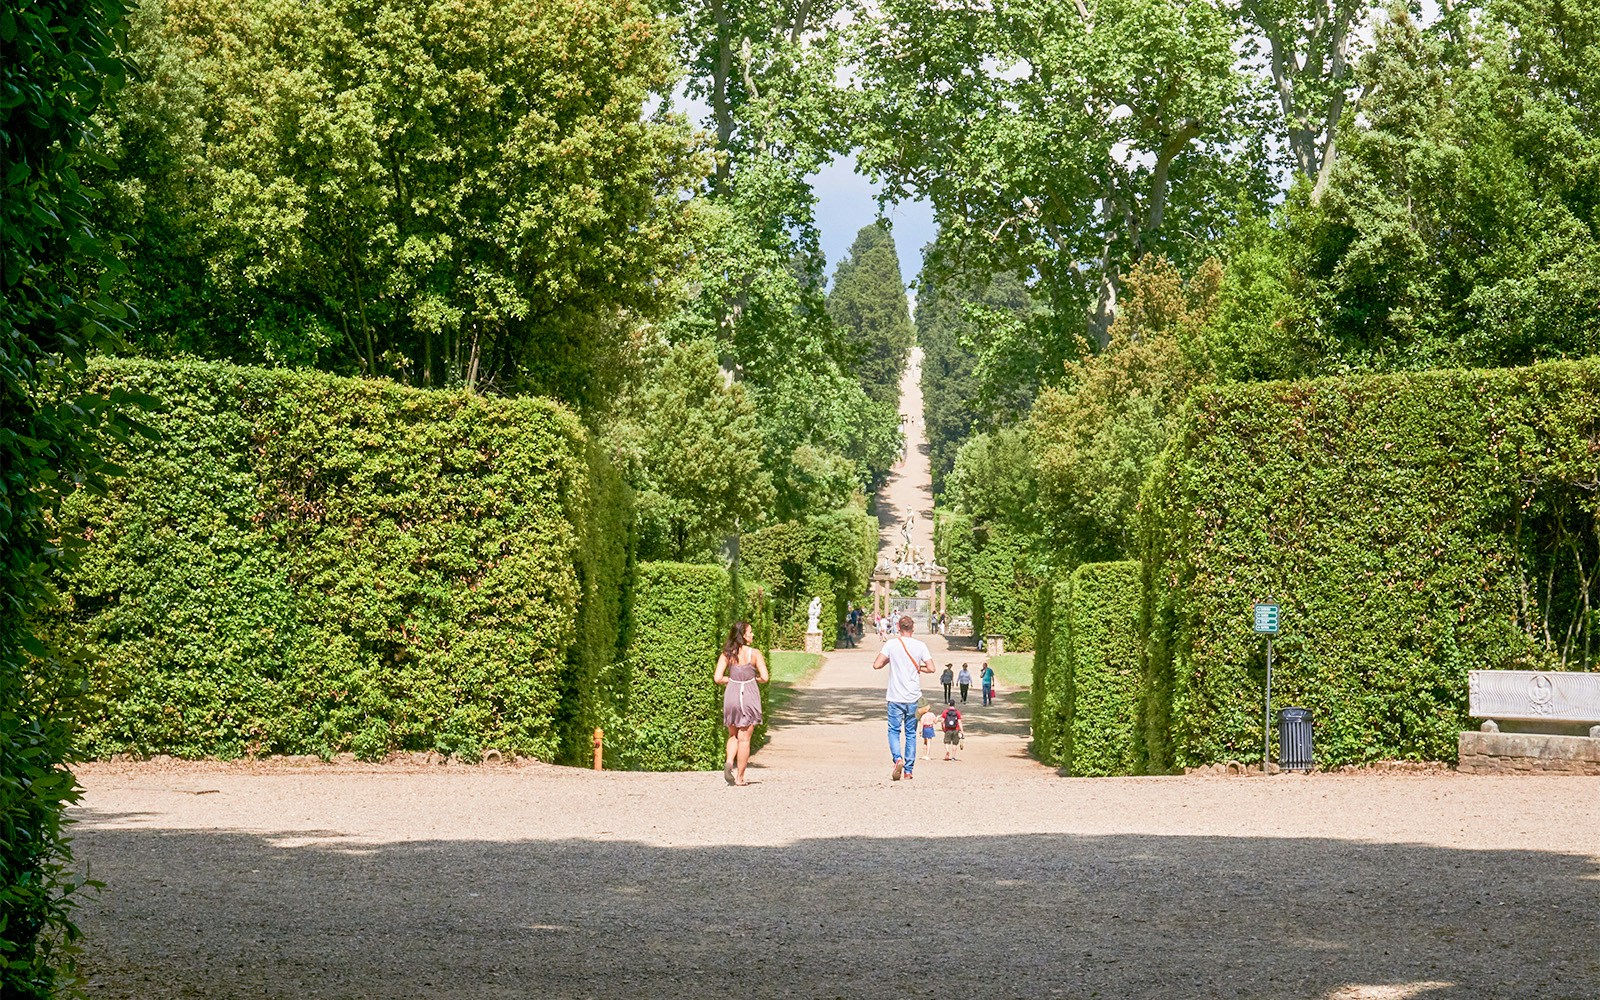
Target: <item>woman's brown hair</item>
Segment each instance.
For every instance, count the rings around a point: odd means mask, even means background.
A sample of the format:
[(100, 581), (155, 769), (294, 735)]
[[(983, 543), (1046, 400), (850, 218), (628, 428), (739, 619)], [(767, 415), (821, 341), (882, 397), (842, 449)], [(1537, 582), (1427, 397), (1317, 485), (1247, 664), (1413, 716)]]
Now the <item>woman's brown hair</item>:
[(722, 654), (730, 666), (734, 664), (734, 659), (741, 647), (746, 646), (745, 639), (746, 632), (750, 627), (749, 622), (740, 621), (733, 624), (730, 628), (728, 638), (722, 650)]

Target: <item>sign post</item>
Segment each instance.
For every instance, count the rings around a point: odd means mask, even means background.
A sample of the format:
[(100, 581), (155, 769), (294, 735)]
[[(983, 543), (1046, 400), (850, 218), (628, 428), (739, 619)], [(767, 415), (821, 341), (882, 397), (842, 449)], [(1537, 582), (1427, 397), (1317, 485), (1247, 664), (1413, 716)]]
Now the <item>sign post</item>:
[(1266, 642), (1266, 676), (1262, 774), (1269, 774), (1272, 689), (1272, 663), (1273, 657), (1272, 638), (1279, 630), (1279, 605), (1268, 603), (1256, 603), (1254, 607), (1254, 632), (1264, 635)]

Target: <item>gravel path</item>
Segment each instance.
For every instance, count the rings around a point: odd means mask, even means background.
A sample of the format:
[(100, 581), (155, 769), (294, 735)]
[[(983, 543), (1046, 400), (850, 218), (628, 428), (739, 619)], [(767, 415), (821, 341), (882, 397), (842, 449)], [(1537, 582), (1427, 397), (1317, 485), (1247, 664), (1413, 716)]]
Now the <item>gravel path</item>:
[[(535, 764), (421, 767), (300, 764), (97, 764), (84, 767), (77, 854), (109, 888), (84, 901), (90, 996), (112, 999), (271, 998), (325, 1000), (575, 998), (1224, 998), (1359, 1000), (1600, 997), (1600, 778), (1372, 774), (1229, 778), (1063, 779), (1026, 757), (1025, 692), (1003, 691), (997, 706), (968, 705), (970, 739), (959, 763), (925, 756), (913, 782), (889, 782), (881, 677), (869, 650), (834, 653), (772, 728), (772, 743), (754, 758), (750, 788), (729, 789), (718, 774), (595, 773)], [(889, 487), (892, 510), (924, 509), (926, 462), (917, 448)], [(932, 641), (939, 662), (976, 655)]]
[(924, 756), (914, 782), (890, 782), (880, 686), (866, 650), (833, 654), (752, 763), (750, 788), (727, 788), (719, 774), (597, 773), (539, 765), (413, 767), (303, 764), (99, 764), (86, 767), (78, 853), (110, 887), (84, 907), (92, 996), (110, 998), (446, 998), (979, 997), (1328, 998), (1600, 998), (1600, 778), (1389, 775), (1064, 779), (1027, 758), (1021, 692), (1006, 692), (992, 709), (969, 705), (970, 739), (960, 762)]
[(894, 553), (902, 543), (902, 526), (908, 513), (915, 513), (910, 540), (930, 559), (933, 555), (933, 501), (930, 462), (923, 421), (923, 400), (921, 384), (922, 347), (912, 347), (901, 381), (899, 410), (902, 430), (906, 438), (905, 457), (892, 468), (877, 497), (877, 506), (880, 525), (880, 553)]
[(711, 997), (1286, 997), (1600, 997), (1600, 778), (1361, 775), (1264, 778), (1063, 779), (1025, 761), (973, 751), (963, 762), (925, 761), (914, 783), (889, 783), (884, 751), (819, 752), (854, 726), (863, 705), (846, 691), (815, 739), (780, 730), (748, 789), (727, 788), (718, 774), (601, 774), (543, 766), (412, 769), (347, 766), (92, 765), (77, 850), (108, 887), (82, 909), (92, 996), (112, 998)]

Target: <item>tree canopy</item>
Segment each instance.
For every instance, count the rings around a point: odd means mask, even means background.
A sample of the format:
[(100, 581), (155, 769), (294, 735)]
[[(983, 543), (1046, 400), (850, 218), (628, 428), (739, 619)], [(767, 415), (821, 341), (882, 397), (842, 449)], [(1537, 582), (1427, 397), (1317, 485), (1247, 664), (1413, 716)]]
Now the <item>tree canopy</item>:
[(902, 374), (915, 333), (911, 320), (894, 240), (887, 221), (879, 220), (860, 229), (848, 254), (835, 269), (832, 288), (827, 299), (827, 313), (845, 336), (852, 365), (868, 397), (881, 404), (897, 405)]
[(658, 314), (680, 256), (684, 198), (710, 165), (682, 122), (640, 115), (645, 102), (671, 88), (674, 70), (670, 41), (649, 6), (630, 0), (489, 3), (484, 0), (410, 0), (376, 9), (361, 0), (250, 0), (241, 6), (205, 0), (154, 0), (135, 16), (131, 49), (144, 74), (108, 117), (109, 151), (119, 166), (108, 178), (107, 222), (141, 234), (129, 256), (130, 296), (148, 315), (138, 335), (144, 349), (386, 375), (422, 385), (460, 384), (547, 394), (585, 406), (599, 405), (617, 387), (633, 317)]

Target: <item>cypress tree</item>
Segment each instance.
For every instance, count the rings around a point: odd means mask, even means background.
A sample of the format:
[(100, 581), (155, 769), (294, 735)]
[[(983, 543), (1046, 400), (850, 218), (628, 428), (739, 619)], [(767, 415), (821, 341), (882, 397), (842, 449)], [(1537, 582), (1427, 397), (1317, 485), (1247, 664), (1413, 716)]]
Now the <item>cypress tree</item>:
[(861, 228), (847, 256), (838, 264), (826, 308), (849, 346), (855, 372), (869, 398), (895, 406), (899, 398), (899, 382), (915, 335), (894, 242), (887, 220), (879, 220)]

